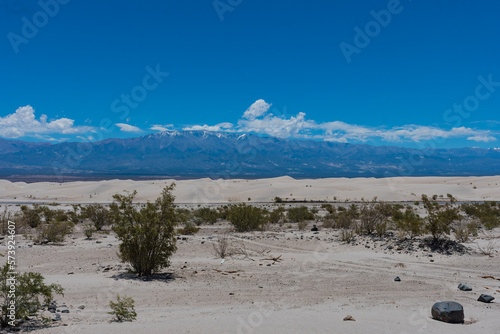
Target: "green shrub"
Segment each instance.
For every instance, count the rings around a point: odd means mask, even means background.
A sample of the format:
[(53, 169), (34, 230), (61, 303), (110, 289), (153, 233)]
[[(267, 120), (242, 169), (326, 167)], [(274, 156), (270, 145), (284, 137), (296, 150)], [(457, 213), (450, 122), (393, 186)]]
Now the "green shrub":
[(281, 226), (284, 224), (285, 220), (285, 210), (283, 206), (279, 206), (279, 207), (275, 209), (271, 212), (269, 214), (269, 222), (272, 224), (278, 224)]
[(329, 212), (328, 213), (332, 214), (332, 213), (336, 212), (336, 207), (332, 206), (334, 205), (328, 204), (322, 204), (321, 207), (322, 208)]
[(38, 234), (35, 241), (39, 243), (50, 242), (57, 242), (55, 243), (64, 242), (66, 235), (73, 233), (73, 225), (71, 222), (55, 221), (51, 222), (40, 225), (37, 229)]
[(195, 210), (194, 213), (195, 221), (197, 225), (205, 224), (209, 224), (212, 225), (216, 223), (218, 218), (219, 218), (219, 213), (214, 209), (206, 207), (205, 207)]
[(134, 308), (135, 301), (131, 297), (127, 297), (121, 298), (118, 293), (116, 302), (110, 301), (109, 305), (112, 311), (107, 313), (113, 315), (115, 320), (119, 322), (128, 321), (132, 321), (136, 320), (137, 314)]
[[(362, 231), (367, 232), (365, 233), (371, 234), (377, 230), (378, 227), (381, 231), (385, 225), (385, 221), (386, 217), (380, 209), (380, 205), (373, 203), (363, 203), (360, 209), (360, 213), (359, 218), (361, 222), (361, 227)], [(386, 232), (384, 231), (382, 234)]]
[(25, 224), (33, 228), (35, 228), (39, 226), (42, 220), (41, 218), (42, 210), (36, 205), (35, 204), (33, 209), (31, 209), (26, 205), (22, 205), (20, 208), (21, 210), (21, 214), (20, 221)]
[(313, 220), (315, 215), (311, 212), (309, 210), (306, 206), (301, 206), (299, 207), (289, 208), (287, 214), (288, 221), (289, 220), (295, 222), (299, 222), (309, 220)]
[(191, 221), (186, 221), (188, 222), (185, 222), (184, 228), (177, 229), (179, 234), (188, 235), (192, 235), (197, 233), (200, 229), (200, 228), (195, 226)]
[(414, 238), (414, 237), (419, 235), (423, 232), (424, 224), (424, 220), (413, 210), (407, 208), (403, 214), (399, 211), (399, 214), (395, 214), (393, 218), (398, 229), (410, 235), (410, 238)]
[(258, 207), (247, 205), (244, 203), (239, 204), (234, 204), (229, 207), (227, 218), (233, 225), (238, 232), (243, 232), (262, 229), (267, 222), (267, 211)]
[[(10, 268), (7, 262), (0, 270), (0, 327), (6, 327), (15, 325), (13, 319), (23, 320), (29, 315), (41, 309), (42, 305), (39, 298), (43, 298), (44, 303), (47, 304), (52, 300), (54, 294), (63, 295), (63, 288), (57, 284), (45, 285), (44, 278), (40, 273), (30, 272), (26, 272), (21, 274), (17, 274), (15, 280), (11, 280), (12, 276), (9, 272)], [(15, 311), (12, 317), (9, 308), (13, 303), (15, 306)], [(15, 287), (15, 294), (13, 294), (11, 287), (13, 283)], [(15, 295), (14, 299), (11, 298)]]
[(91, 239), (95, 230), (94, 226), (90, 224), (83, 225), (84, 233), (87, 239)]
[(112, 213), (114, 222), (113, 229), (121, 243), (119, 246), (119, 255), (122, 261), (130, 263), (134, 272), (141, 276), (149, 276), (170, 265), (169, 259), (177, 249), (176, 244), (176, 234), (175, 229), (177, 222), (176, 212), (174, 202), (175, 197), (171, 193), (175, 186), (174, 182), (171, 185), (164, 188), (160, 197), (153, 203), (149, 202), (140, 208), (138, 208), (133, 204), (133, 200), (137, 192), (135, 190), (132, 194), (124, 195), (117, 194), (113, 196), (115, 201), (112, 207)]
[(441, 237), (450, 233), (452, 223), (460, 218), (458, 208), (454, 207), (447, 203), (443, 205), (438, 203), (434, 200), (435, 201), (430, 201), (426, 195), (422, 195), (422, 200), (424, 207), (427, 211), (426, 224), (426, 230), (431, 234), (435, 241), (441, 238)]
[(93, 222), (95, 227), (98, 232), (106, 225), (110, 224), (110, 212), (107, 208), (100, 204), (92, 204), (85, 207), (82, 211), (82, 216), (89, 218)]

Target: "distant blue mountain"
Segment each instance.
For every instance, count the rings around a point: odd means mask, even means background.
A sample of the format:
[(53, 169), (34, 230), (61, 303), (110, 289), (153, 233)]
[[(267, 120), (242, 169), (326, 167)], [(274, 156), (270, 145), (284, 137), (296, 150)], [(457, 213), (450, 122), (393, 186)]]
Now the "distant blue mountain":
[(286, 175), (296, 178), (347, 177), (437, 176), (469, 176), (500, 175), (500, 149), (463, 148), (457, 149), (416, 149), (388, 146), (374, 146), (358, 144), (348, 144), (309, 140), (281, 139), (256, 135), (199, 131), (165, 131), (136, 138), (112, 139), (89, 143), (66, 142), (57, 144), (33, 143), (0, 139), (0, 177), (16, 180), (56, 179), (60, 181), (76, 179), (139, 178), (167, 177), (172, 178), (257, 178), (282, 176)]

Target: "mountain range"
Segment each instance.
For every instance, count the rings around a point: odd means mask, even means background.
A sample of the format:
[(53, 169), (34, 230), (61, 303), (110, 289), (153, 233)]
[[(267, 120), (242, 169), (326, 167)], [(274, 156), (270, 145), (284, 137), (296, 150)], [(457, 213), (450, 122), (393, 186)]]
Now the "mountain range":
[(391, 146), (376, 146), (308, 140), (274, 138), (250, 134), (197, 131), (165, 131), (140, 137), (123, 139), (110, 139), (94, 142), (37, 143), (0, 139), (0, 179), (33, 181), (40, 180), (59, 180), (130, 178), (134, 179), (171, 178), (181, 179), (206, 177), (213, 178), (255, 178), (274, 177), (287, 175), (296, 178), (347, 177), (439, 176), (475, 176), (500, 175), (500, 148), (415, 149)]

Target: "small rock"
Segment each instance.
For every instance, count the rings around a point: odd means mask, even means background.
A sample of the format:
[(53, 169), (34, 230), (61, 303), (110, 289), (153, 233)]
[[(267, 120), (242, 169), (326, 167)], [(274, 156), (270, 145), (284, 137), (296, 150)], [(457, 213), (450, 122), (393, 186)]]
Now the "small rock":
[(68, 272), (68, 275), (70, 275), (74, 274), (74, 272)]
[(356, 321), (351, 315), (347, 315), (343, 320), (344, 321)]
[(63, 309), (62, 308), (61, 313), (70, 313), (69, 309)]
[(81, 305), (77, 307), (79, 308), (77, 309), (81, 309), (81, 310), (85, 309), (85, 305)]
[(234, 293), (229, 293), (229, 295), (234, 295)]
[(489, 295), (483, 294), (482, 293), (478, 299), (478, 301), (484, 302), (485, 303), (489, 303), (495, 299), (495, 298)]
[(316, 232), (314, 231), (318, 231), (318, 229), (316, 225), (313, 225), (312, 229), (311, 227), (311, 231)]
[(458, 290), (459, 289), (463, 291), (472, 291), (472, 288), (471, 287), (464, 283), (460, 283), (458, 286)]
[(402, 280), (398, 277), (400, 276), (398, 276), (393, 280), (398, 282)]
[(102, 243), (102, 241), (97, 240), (96, 243), (98, 244)]
[(464, 313), (463, 306), (457, 302), (449, 301), (441, 302), (436, 303), (432, 306), (431, 313), (433, 318), (440, 321), (451, 323), (464, 323)]

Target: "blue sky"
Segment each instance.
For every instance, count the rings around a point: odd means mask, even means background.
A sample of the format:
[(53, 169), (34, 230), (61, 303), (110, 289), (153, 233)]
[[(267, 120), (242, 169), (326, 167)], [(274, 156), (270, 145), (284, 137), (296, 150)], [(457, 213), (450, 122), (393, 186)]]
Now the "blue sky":
[(0, 137), (32, 141), (93, 140), (105, 138), (138, 136), (166, 129), (200, 129), (239, 132), (248, 131), (282, 137), (308, 138), (341, 142), (420, 147), (500, 147), (500, 19), (500, 4), (496, 1), (449, 0), (331, 1), (192, 0), (174, 1), (147, 1), (6, 0), (0, 2)]

